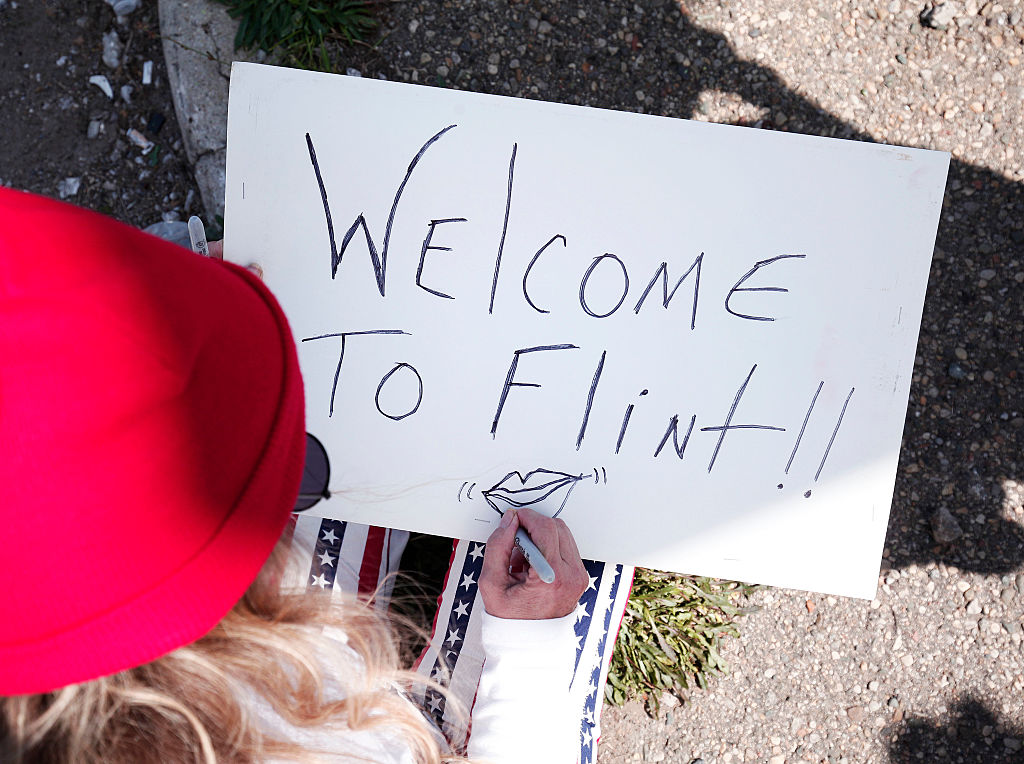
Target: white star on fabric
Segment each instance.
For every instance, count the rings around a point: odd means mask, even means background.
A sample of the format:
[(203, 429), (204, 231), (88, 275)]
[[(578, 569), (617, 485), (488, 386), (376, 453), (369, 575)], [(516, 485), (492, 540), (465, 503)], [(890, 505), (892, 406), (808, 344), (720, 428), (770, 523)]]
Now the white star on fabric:
[(453, 651), (452, 650), (448, 650), (447, 652), (446, 650), (446, 658), (450, 661), (455, 658), (457, 658), (457, 654)]
[(476, 544), (472, 550), (468, 555), (473, 558), (474, 561), (478, 559), (483, 556), (484, 552), (484, 546), (481, 544)]
[(596, 591), (596, 587), (597, 577), (588, 577), (589, 581), (587, 589), (584, 591), (588, 591), (592, 589)]
[(453, 630), (450, 630), (448, 636), (445, 641), (453, 645), (458, 641), (462, 639), (457, 628)]
[(465, 601), (460, 601), (457, 607), (453, 609), (453, 613), (460, 617), (464, 617), (468, 615), (468, 603)]
[(459, 587), (466, 587), (468, 591), (468, 589), (476, 583), (472, 575), (467, 574), (463, 576), (463, 580)]
[(322, 573), (318, 576), (312, 577), (312, 585), (319, 585), (322, 589), (327, 587), (327, 583), (326, 578)]
[(327, 565), (334, 566), (334, 558), (329, 555), (327, 551), (325, 551), (319, 555), (322, 565)]
[(440, 708), (441, 700), (440, 696), (434, 696), (429, 702), (429, 707), (432, 712), (438, 712)]
[(592, 743), (592, 735), (589, 729), (582, 733), (582, 747), (589, 747)]
[(582, 634), (577, 636), (578, 643), (577, 650), (582, 650), (583, 648), (583, 643), (586, 635)]
[(329, 529), (331, 530), (325, 531), (323, 536), (322, 541), (327, 542), (333, 544), (337, 542), (337, 538), (334, 533), (333, 529)]
[(584, 618), (589, 617), (590, 614), (587, 609), (585, 603), (579, 603), (576, 608), (575, 613), (577, 623), (581, 621)]

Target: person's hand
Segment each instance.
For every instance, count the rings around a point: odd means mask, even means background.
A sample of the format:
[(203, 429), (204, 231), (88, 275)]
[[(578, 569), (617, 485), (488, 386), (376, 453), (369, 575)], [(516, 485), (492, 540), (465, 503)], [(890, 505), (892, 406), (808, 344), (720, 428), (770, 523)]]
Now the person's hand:
[[(527, 508), (506, 511), (499, 525), (487, 541), (479, 587), (487, 612), (493, 616), (509, 619), (546, 619), (566, 616), (574, 610), (590, 579), (581, 559), (572, 534), (562, 520), (549, 518)], [(515, 532), (521, 525), (526, 531), (555, 571), (555, 581), (550, 584), (542, 582), (536, 572), (527, 562), (514, 542)]]
[[(208, 242), (208, 247), (209, 257), (217, 259), (223, 259), (223, 240)], [(256, 263), (250, 263), (245, 267), (262, 280), (264, 275), (261, 266)]]

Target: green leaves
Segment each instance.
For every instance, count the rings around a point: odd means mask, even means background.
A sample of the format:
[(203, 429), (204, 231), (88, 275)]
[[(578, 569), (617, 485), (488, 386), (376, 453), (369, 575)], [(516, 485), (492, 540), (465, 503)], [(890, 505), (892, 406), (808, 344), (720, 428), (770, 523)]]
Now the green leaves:
[(622, 625), (617, 639), (605, 692), (607, 702), (618, 706), (633, 698), (646, 698), (648, 711), (656, 716), (662, 691), (678, 692), (687, 689), (692, 681), (702, 688), (707, 687), (707, 675), (725, 671), (727, 667), (718, 651), (722, 637), (739, 635), (734, 620), (747, 611), (735, 604), (740, 596), (754, 589), (746, 585), (707, 578), (682, 576), (638, 568)]
[(377, 22), (371, 14), (372, 0), (218, 0), (226, 6), (230, 17), (241, 20), (235, 39), (235, 49), (251, 49), (260, 48), (269, 52), (278, 51), (284, 64), (304, 68), (330, 70), (330, 62), (325, 46), (325, 41), (334, 40), (350, 43), (363, 40), (377, 28)]

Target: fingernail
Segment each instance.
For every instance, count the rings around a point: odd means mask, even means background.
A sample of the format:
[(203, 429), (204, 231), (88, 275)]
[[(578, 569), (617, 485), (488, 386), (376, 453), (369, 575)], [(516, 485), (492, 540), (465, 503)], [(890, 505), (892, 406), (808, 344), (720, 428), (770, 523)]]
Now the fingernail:
[(515, 510), (509, 510), (504, 513), (499, 524), (499, 528), (507, 528), (511, 523), (515, 515)]

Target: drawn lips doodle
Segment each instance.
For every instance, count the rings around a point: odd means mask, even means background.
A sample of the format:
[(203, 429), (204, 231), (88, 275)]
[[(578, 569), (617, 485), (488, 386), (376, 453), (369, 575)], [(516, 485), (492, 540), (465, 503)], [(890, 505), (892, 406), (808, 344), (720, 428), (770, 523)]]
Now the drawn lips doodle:
[(562, 499), (559, 508), (551, 517), (557, 517), (564, 508), (570, 495), (577, 484), (586, 477), (542, 468), (529, 471), (525, 476), (517, 471), (510, 472), (492, 487), (482, 492), (483, 497), (496, 512), (502, 514), (510, 508), (532, 507), (552, 497), (552, 502)]

